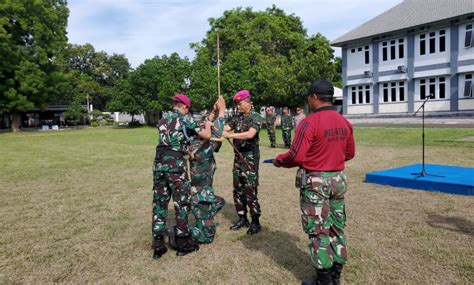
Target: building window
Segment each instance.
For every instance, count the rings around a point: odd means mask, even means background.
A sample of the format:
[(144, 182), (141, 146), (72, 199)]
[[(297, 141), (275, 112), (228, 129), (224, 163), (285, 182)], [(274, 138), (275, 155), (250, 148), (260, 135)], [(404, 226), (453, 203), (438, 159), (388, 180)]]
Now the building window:
[(352, 92), (351, 93), (352, 97), (351, 104), (356, 104), (356, 87), (352, 87), (351, 90)]
[(421, 34), (420, 37), (420, 55), (425, 55), (426, 53), (426, 36), (425, 34)]
[(390, 58), (391, 60), (395, 60), (396, 59), (396, 55), (395, 51), (396, 51), (395, 41), (391, 41), (390, 44)]
[(404, 39), (399, 39), (398, 42), (398, 46), (399, 58), (402, 59), (404, 58)]
[(446, 49), (446, 31), (444, 30), (440, 30), (439, 33), (439, 50), (440, 52), (444, 52)]
[(399, 101), (405, 101), (405, 86), (404, 82), (399, 82)]
[(431, 96), (432, 96), (436, 94), (436, 78), (430, 78), (429, 81), (429, 94), (426, 95)]
[(447, 93), (446, 92), (447, 89), (446, 84), (446, 77), (434, 77), (432, 78), (420, 79), (419, 84), (420, 88), (419, 89), (419, 100), (424, 100), (428, 97), (426, 96), (434, 95), (434, 99), (445, 99), (449, 97)]
[(465, 48), (469, 48), (473, 46), (474, 46), (474, 37), (472, 36), (473, 32), (473, 26), (472, 24), (468, 24), (466, 25), (465, 40), (464, 46)]
[(351, 49), (351, 53), (355, 53), (355, 49)]
[(436, 52), (436, 34), (435, 32), (431, 32), (430, 34), (429, 32), (429, 50), (430, 54), (432, 54)]
[(366, 85), (365, 88), (365, 103), (369, 104), (371, 100), (370, 99), (370, 85)]
[(425, 100), (426, 98), (426, 81), (425, 79), (421, 79), (420, 82), (420, 100)]
[(358, 86), (358, 103), (361, 104), (362, 104), (363, 100), (363, 96), (364, 98), (363, 93), (364, 93), (363, 86)]
[(391, 85), (391, 102), (396, 102), (397, 100), (397, 84), (396, 82), (392, 82)]
[(388, 102), (388, 83), (384, 83), (383, 86), (383, 102)]
[(370, 62), (369, 46), (365, 46), (365, 53), (364, 51), (365, 57), (365, 64), (369, 64)]
[(465, 75), (464, 90), (464, 97), (470, 97), (470, 98), (474, 97), (473, 91), (474, 87), (473, 82), (473, 74), (467, 74)]
[(384, 83), (382, 85), (382, 91), (383, 97), (382, 99), (384, 103), (395, 102), (404, 102), (405, 100), (405, 82), (401, 81), (396, 81), (392, 82)]
[(440, 78), (439, 79), (439, 99), (443, 99), (446, 98), (446, 92), (445, 83), (445, 79), (446, 78), (442, 77)]
[(405, 39), (401, 38), (399, 39), (382, 42), (382, 61), (387, 61), (390, 57), (390, 60), (403, 59), (404, 57), (404, 40)]
[(429, 51), (429, 54), (433, 54), (437, 52), (445, 52), (446, 50), (446, 30), (443, 29), (438, 31), (427, 33), (429, 34), (420, 34), (419, 37), (420, 37), (419, 42), (419, 53), (420, 55), (424, 55), (428, 53)]
[(352, 86), (351, 89), (351, 103), (352, 105), (361, 104), (370, 104), (371, 100), (371, 98), (370, 100), (371, 94), (370, 85), (361, 85), (357, 86)]

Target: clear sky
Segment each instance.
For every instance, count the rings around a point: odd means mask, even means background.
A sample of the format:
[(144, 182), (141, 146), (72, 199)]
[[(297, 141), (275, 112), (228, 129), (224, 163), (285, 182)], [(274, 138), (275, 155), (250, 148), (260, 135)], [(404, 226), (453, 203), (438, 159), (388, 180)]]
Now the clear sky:
[[(309, 35), (320, 33), (332, 40), (403, 1), (400, 0), (297, 0), (277, 1), (257, 0), (253, 1), (239, 0), (123, 0), (69, 0), (70, 17), (67, 31), (69, 42), (76, 44), (90, 43), (98, 50), (103, 50), (110, 54), (125, 54), (134, 68), (141, 64), (145, 60), (155, 56), (177, 52), (182, 56), (194, 58), (194, 51), (189, 48), (189, 43), (201, 41), (209, 29), (208, 17), (218, 18), (227, 10), (238, 7), (252, 7), (256, 10), (262, 10), (274, 4), (289, 14), (293, 13), (301, 18)], [(340, 50), (335, 48), (336, 55), (340, 56)]]

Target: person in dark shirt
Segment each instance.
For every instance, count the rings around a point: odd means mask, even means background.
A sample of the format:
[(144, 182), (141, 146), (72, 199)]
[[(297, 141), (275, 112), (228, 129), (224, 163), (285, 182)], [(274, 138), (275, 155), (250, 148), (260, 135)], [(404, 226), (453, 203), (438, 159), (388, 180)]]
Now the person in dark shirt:
[(315, 281), (304, 281), (303, 284), (339, 284), (340, 276), (343, 266), (347, 260), (347, 244), (344, 232), (346, 217), (344, 196), (347, 190), (346, 185), (345, 162), (353, 158), (355, 154), (355, 146), (352, 125), (336, 111), (332, 104), (334, 89), (330, 83), (324, 80), (316, 80), (310, 87), (306, 95), (309, 107), (314, 112), (302, 120), (297, 129), (294, 141), (289, 151), (279, 155), (272, 162), (277, 167), (299, 167), (297, 174), (296, 184), (300, 191), (300, 203), (303, 229), (309, 236), (309, 253), (311, 261), (317, 272), (317, 277)]

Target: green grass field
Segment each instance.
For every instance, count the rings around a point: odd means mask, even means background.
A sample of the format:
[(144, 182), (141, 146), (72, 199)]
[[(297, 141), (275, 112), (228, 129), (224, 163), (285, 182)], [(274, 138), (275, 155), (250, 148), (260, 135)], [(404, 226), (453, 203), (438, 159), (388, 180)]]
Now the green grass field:
[[(101, 128), (53, 132), (9, 133), (0, 134), (0, 283), (134, 283), (210, 283), (214, 284), (271, 283), (298, 283), (315, 275), (307, 256), (306, 237), (301, 228), (298, 192), (294, 188), (294, 170), (274, 168), (270, 165), (262, 165), (259, 195), (263, 212), (262, 220), (263, 232), (257, 236), (247, 236), (244, 231), (232, 232), (227, 227), (236, 217), (232, 199), (232, 149), (226, 142), (217, 157), (218, 167), (215, 184), (216, 192), (227, 200), (227, 205), (216, 217), (220, 224), (215, 243), (203, 246), (197, 253), (177, 258), (171, 250), (159, 262), (151, 259), (151, 212), (152, 186), (151, 169), (157, 137), (156, 128), (123, 129)], [(367, 172), (421, 162), (421, 138), (419, 128), (355, 128), (357, 157), (346, 165), (349, 182), (349, 193), (347, 197), (349, 262), (343, 274), (344, 283), (375, 284), (470, 284), (474, 283), (474, 197), (461, 196), (372, 185), (362, 182)], [(427, 133), (427, 162), (474, 167), (474, 129), (428, 128)], [(285, 149), (270, 149), (265, 129), (261, 134), (261, 158), (271, 158)], [(281, 134), (277, 133), (278, 144), (282, 144)], [(170, 223), (174, 214), (170, 204)]]

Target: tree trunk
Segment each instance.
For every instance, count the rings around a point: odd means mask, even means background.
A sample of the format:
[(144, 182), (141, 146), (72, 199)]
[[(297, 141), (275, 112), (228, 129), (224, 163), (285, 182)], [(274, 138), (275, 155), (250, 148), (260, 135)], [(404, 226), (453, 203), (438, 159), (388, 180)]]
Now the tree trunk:
[(13, 112), (12, 115), (11, 130), (14, 132), (19, 131), (19, 130), (21, 126), (21, 113), (15, 112)]

